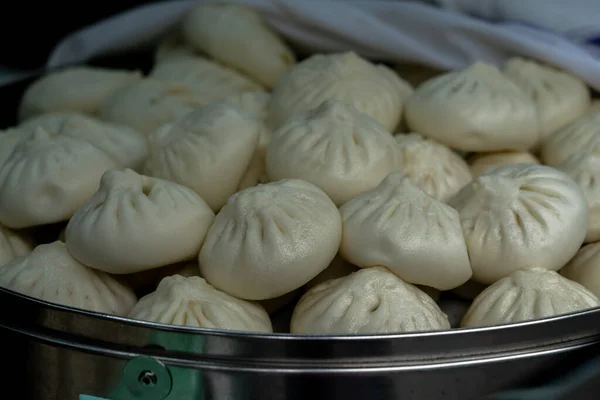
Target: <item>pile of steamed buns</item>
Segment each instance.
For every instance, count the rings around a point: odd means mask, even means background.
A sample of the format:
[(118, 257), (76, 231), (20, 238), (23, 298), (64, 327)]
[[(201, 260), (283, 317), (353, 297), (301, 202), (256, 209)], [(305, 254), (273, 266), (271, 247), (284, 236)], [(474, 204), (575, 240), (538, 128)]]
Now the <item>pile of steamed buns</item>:
[[(434, 300), (442, 290), (474, 300), (460, 323), (464, 327), (500, 324), (551, 316), (600, 306), (600, 108), (591, 101), (588, 88), (577, 77), (531, 60), (513, 58), (500, 68), (479, 62), (463, 70), (414, 75), (411, 83), (401, 77), (408, 66), (392, 69), (368, 61), (351, 52), (312, 55), (301, 62), (253, 9), (221, 4), (197, 7), (183, 19), (177, 32), (158, 45), (154, 69), (146, 76), (134, 71), (76, 67), (48, 74), (29, 86), (20, 105), (20, 124), (0, 134), (0, 286), (38, 299), (83, 309), (161, 323), (232, 330), (272, 332), (269, 312), (297, 300), (290, 325), (291, 334), (349, 334), (420, 331), (450, 329), (448, 318)], [(61, 239), (36, 246), (25, 235), (28, 228), (66, 223)], [(141, 286), (152, 288), (138, 300)]]

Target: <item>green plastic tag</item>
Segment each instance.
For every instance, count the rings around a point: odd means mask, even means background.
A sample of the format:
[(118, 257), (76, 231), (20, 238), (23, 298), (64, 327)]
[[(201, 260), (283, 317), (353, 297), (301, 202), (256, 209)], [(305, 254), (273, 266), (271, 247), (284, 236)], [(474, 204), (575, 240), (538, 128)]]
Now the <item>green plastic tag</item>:
[(92, 396), (82, 394), (80, 395), (79, 396), (79, 400), (111, 400), (109, 399)]

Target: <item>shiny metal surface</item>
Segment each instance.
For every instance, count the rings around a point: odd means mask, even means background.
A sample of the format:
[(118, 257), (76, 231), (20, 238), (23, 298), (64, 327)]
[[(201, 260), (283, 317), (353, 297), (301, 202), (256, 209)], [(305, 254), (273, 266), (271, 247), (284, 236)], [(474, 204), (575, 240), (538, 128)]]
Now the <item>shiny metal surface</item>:
[(500, 327), (411, 334), (360, 336), (304, 336), (252, 334), (168, 326), (141, 322), (82, 311), (42, 302), (0, 288), (0, 304), (4, 305), (0, 318), (0, 335), (15, 353), (11, 359), (19, 359), (22, 365), (9, 372), (9, 381), (25, 374), (28, 382), (39, 382), (31, 387), (28, 399), (76, 399), (80, 393), (104, 397), (115, 391), (125, 374), (127, 362), (138, 357), (151, 357), (167, 367), (174, 381), (169, 399), (270, 399), (274, 400), (347, 398), (408, 399), (477, 399), (486, 394), (559, 375), (584, 360), (600, 353), (600, 310), (592, 310), (572, 315)]

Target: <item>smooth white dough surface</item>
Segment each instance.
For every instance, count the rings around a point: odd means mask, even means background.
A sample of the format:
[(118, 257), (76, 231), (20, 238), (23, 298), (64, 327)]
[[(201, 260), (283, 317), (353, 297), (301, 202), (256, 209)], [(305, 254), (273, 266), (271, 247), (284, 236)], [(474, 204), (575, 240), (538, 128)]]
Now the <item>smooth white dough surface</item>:
[(594, 242), (600, 240), (600, 155), (593, 153), (583, 152), (579, 152), (572, 155), (557, 167), (571, 177), (582, 189), (588, 204), (588, 229), (585, 242)]
[(373, 64), (352, 52), (325, 54), (316, 54), (297, 64), (284, 74), (273, 90), (273, 94), (266, 125), (275, 130), (284, 124), (286, 120), (295, 114), (313, 109), (326, 100), (334, 99), (355, 106), (357, 110), (370, 116), (384, 126), (389, 132), (393, 132), (400, 122), (404, 101), (412, 92), (412, 87), (386, 66)]
[(27, 255), (33, 250), (34, 246), (33, 242), (20, 233), (0, 225), (0, 267), (4, 265), (15, 258)]
[(587, 203), (580, 187), (564, 173), (551, 167), (529, 164), (515, 164), (490, 169), (461, 190), (448, 204), (458, 210), (469, 253), (474, 281), (485, 284), (490, 284), (520, 269), (536, 266), (552, 270), (558, 270), (569, 261), (582, 244), (587, 232), (588, 210)]
[(182, 30), (184, 38), (193, 46), (224, 64), (241, 71), (248, 76), (270, 88), (276, 84), (282, 74), (295, 63), (295, 55), (277, 34), (270, 28), (257, 11), (245, 6), (222, 4), (205, 4), (192, 9), (184, 18), (182, 22)]
[(0, 268), (0, 286), (7, 289), (41, 300), (91, 311), (122, 316), (126, 316), (136, 304), (137, 299), (131, 288), (127, 287), (106, 273), (89, 268), (81, 264), (70, 255), (63, 242), (57, 241), (52, 243), (37, 246), (30, 254), (15, 259)]
[(195, 57), (182, 57), (174, 59), (169, 59), (156, 64), (150, 73), (148, 77), (168, 82), (184, 84), (201, 96), (207, 104), (212, 101), (219, 100), (231, 94), (243, 92), (263, 90), (263, 87), (259, 85), (237, 72), (207, 59), (202, 57), (197, 56)]
[(142, 79), (142, 73), (138, 71), (132, 71), (79, 66), (62, 69), (55, 72), (51, 72), (32, 83), (25, 91), (19, 109), (19, 119), (23, 120), (34, 115), (55, 112), (69, 111), (92, 115), (96, 115), (104, 99), (116, 90), (136, 82)]
[(260, 122), (250, 114), (235, 105), (223, 102), (216, 102), (203, 107), (170, 124), (166, 124), (149, 135), (150, 151), (144, 169), (145, 174), (179, 183), (193, 190), (204, 199), (216, 213), (226, 202), (228, 197), (235, 193), (252, 160), (259, 142)]
[(466, 159), (473, 177), (475, 178), (481, 175), (488, 169), (505, 165), (525, 163), (530, 164), (540, 164), (540, 161), (535, 156), (528, 152), (522, 152), (515, 151), (511, 152), (503, 152), (481, 153), (473, 154)]
[(590, 93), (588, 87), (582, 80), (575, 76), (552, 67), (518, 57), (513, 57), (506, 62), (503, 68), (503, 73), (515, 82), (521, 88), (526, 91), (537, 107), (540, 125), (540, 138), (542, 139), (585, 113), (590, 105)]
[(343, 235), (339, 253), (351, 263), (363, 268), (381, 265), (388, 268), (403, 280), (415, 284), (425, 285), (441, 290), (448, 290), (460, 286), (472, 276), (467, 249), (462, 233), (458, 213), (451, 207), (434, 199), (416, 186), (399, 172), (387, 176), (379, 186), (354, 198), (340, 208), (343, 224)]
[(569, 262), (569, 263), (560, 270), (561, 275), (582, 285), (595, 294), (595, 295), (600, 297), (600, 241), (583, 246)]
[(375, 120), (357, 110), (354, 106), (342, 103), (336, 100), (327, 100), (316, 108), (306, 112), (299, 113), (289, 119), (274, 133), (267, 150), (266, 165), (268, 178), (273, 181), (283, 179), (302, 179), (314, 184), (323, 190), (338, 206), (358, 195), (377, 186), (386, 176), (397, 169), (395, 142), (392, 136)]
[(249, 188), (235, 194), (228, 199), (227, 203), (217, 215), (200, 252), (199, 259), (201, 275), (212, 285), (237, 297), (253, 300), (262, 300), (277, 297), (299, 288), (324, 270), (334, 258), (339, 248), (342, 230), (341, 218), (338, 209), (322, 190), (307, 182), (299, 180), (283, 180)]
[(579, 152), (596, 152), (600, 151), (600, 107), (599, 109), (591, 111), (552, 134), (542, 143), (541, 150), (541, 159), (546, 165), (556, 166), (567, 160), (573, 154)]
[(0, 130), (0, 166), (4, 164), (11, 155), (14, 150), (20, 142), (22, 140), (27, 137), (27, 133), (23, 129), (15, 128), (9, 128), (4, 130)]
[(300, 334), (352, 334), (393, 333), (450, 329), (450, 325), (446, 316), (429, 296), (415, 286), (405, 282), (383, 267), (374, 267), (361, 270), (345, 277), (327, 281), (309, 290), (300, 300), (294, 310), (291, 322), (291, 333)]
[(447, 147), (433, 140), (425, 138), (421, 135), (416, 133), (400, 134), (394, 136), (397, 143), (399, 170), (417, 186), (431, 196), (441, 201), (445, 201), (454, 195), (472, 179), (471, 173), (467, 164), (460, 156)]
[(81, 207), (77, 210), (67, 225), (66, 234), (66, 244), (72, 255), (82, 263), (96, 269), (115, 274), (127, 274), (159, 267), (196, 257), (215, 216), (205, 202), (191, 190), (176, 183), (140, 175), (129, 169), (121, 171), (109, 171), (103, 175), (99, 190)]
[(478, 62), (463, 70), (451, 72), (436, 77), (419, 86), (405, 104), (405, 118), (410, 129), (432, 138), (454, 149), (470, 151), (526, 150), (535, 144), (539, 138), (538, 118), (535, 105), (525, 92), (493, 66)]
[(476, 297), (461, 322), (461, 327), (470, 327), (494, 325), (512, 323), (555, 316), (570, 313), (600, 306), (600, 301), (595, 295), (580, 284), (563, 277), (559, 273), (542, 268), (535, 267), (516, 271), (492, 284)]
[(100, 110), (100, 117), (105, 120), (126, 125), (146, 135), (158, 128), (163, 124), (180, 118), (207, 103), (206, 99), (187, 85), (179, 83), (167, 82), (150, 78), (146, 78), (138, 82), (118, 90), (104, 100)]
[(205, 328), (243, 331), (266, 332), (272, 332), (271, 322), (266, 311), (258, 304), (236, 298), (213, 287), (200, 277), (186, 277), (179, 275), (174, 275), (162, 279), (156, 290), (140, 299), (128, 316), (134, 319), (166, 324)]
[(92, 142), (82, 134), (81, 130), (71, 129), (74, 125), (65, 123), (60, 131), (47, 131), (42, 126), (30, 131), (14, 150), (9, 158), (0, 168), (0, 223), (12, 228), (22, 228), (53, 223), (68, 220), (79, 206), (83, 204), (99, 187), (100, 178), (105, 171), (120, 167), (114, 155), (107, 153), (98, 142)]

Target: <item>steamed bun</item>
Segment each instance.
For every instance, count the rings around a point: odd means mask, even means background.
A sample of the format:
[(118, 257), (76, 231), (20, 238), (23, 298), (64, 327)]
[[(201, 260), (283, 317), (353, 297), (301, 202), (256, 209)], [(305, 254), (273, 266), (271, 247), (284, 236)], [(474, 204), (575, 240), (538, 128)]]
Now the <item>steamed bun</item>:
[(429, 286), (441, 290), (447, 290), (460, 286), (472, 276), (467, 249), (462, 233), (458, 213), (449, 206), (436, 200), (417, 187), (399, 173), (394, 173), (389, 175), (374, 189), (354, 198), (340, 208), (343, 224), (343, 235), (339, 253), (351, 263), (363, 268), (382, 265), (407, 282)]
[(305, 287), (309, 289), (329, 280), (334, 279), (340, 278), (348, 275), (359, 270), (359, 268), (345, 260), (338, 254), (335, 257), (326, 269), (325, 269), (306, 284)]
[(181, 58), (172, 59), (156, 64), (148, 76), (151, 78), (169, 82), (183, 84), (196, 92), (200, 98), (204, 100), (206, 104), (212, 101), (218, 100), (231, 94), (236, 93), (250, 91), (262, 90), (261, 86), (251, 81), (247, 78), (233, 70), (201, 57), (179, 57)]
[(589, 153), (585, 152), (579, 152), (572, 155), (561, 164), (557, 168), (563, 171), (573, 179), (582, 189), (588, 204), (588, 228), (585, 242), (592, 242), (600, 240), (600, 154)]
[(11, 155), (14, 150), (20, 142), (22, 140), (28, 136), (24, 130), (17, 128), (10, 128), (5, 130), (0, 131), (0, 166), (2, 166)]
[(267, 125), (274, 130), (283, 125), (287, 119), (295, 114), (313, 109), (325, 101), (334, 99), (353, 106), (359, 111), (378, 121), (388, 132), (393, 132), (400, 121), (404, 101), (412, 92), (412, 88), (392, 71), (383, 65), (375, 65), (351, 52), (324, 55), (320, 54), (314, 55), (291, 68), (281, 79), (274, 88), (267, 121)]
[(340, 214), (334, 203), (316, 186), (302, 180), (283, 180), (249, 188), (235, 194), (228, 199), (227, 203), (217, 215), (200, 252), (199, 259), (201, 275), (212, 285), (237, 297), (253, 300), (261, 300), (277, 297), (290, 292), (302, 286), (326, 268), (336, 255), (340, 243), (342, 230)]
[(563, 276), (580, 284), (595, 294), (595, 295), (600, 297), (600, 242), (595, 242), (582, 247), (568, 264), (559, 271)]
[(588, 215), (587, 205), (583, 192), (576, 183), (561, 171), (546, 166), (527, 164), (514, 164), (490, 169), (462, 189), (449, 203), (458, 211), (469, 254), (474, 280), (480, 283), (489, 284), (507, 276), (515, 270), (536, 266), (557, 271), (575, 254), (586, 236)]
[(66, 244), (72, 255), (82, 263), (98, 270), (116, 274), (126, 274), (155, 268), (181, 261), (194, 258), (198, 253), (214, 217), (213, 213), (205, 202), (191, 190), (176, 183), (139, 175), (128, 168), (123, 171), (109, 171), (102, 176), (99, 190), (81, 207), (75, 213), (67, 225), (66, 236)]
[(321, 188), (338, 206), (361, 193), (374, 188), (390, 173), (396, 169), (395, 140), (380, 124), (351, 105), (344, 104), (335, 100), (327, 100), (315, 109), (297, 114), (289, 119), (283, 126), (274, 133), (267, 151), (267, 174), (271, 180), (290, 179), (302, 179), (312, 183)]
[(7, 289), (41, 300), (95, 312), (125, 316), (130, 312), (137, 300), (132, 290), (105, 273), (88, 268), (77, 261), (70, 255), (63, 242), (58, 241), (53, 243), (38, 246), (28, 255), (14, 259), (0, 268), (0, 286)]
[(27, 255), (32, 251), (34, 247), (33, 243), (19, 233), (0, 225), (0, 267), (4, 265), (15, 258)]
[(250, 114), (231, 104), (218, 102), (203, 107), (172, 123), (164, 125), (149, 136), (150, 146), (150, 153), (144, 168), (145, 174), (156, 177), (173, 181), (189, 187), (202, 197), (214, 211), (218, 211), (226, 202), (228, 197), (235, 193), (245, 172), (250, 164), (259, 141), (260, 122)]
[(19, 119), (24, 119), (34, 115), (52, 112), (69, 111), (92, 115), (96, 114), (105, 98), (117, 90), (138, 81), (142, 78), (142, 74), (137, 71), (116, 70), (88, 67), (68, 67), (55, 72), (51, 72), (32, 83), (26, 90), (21, 102), (19, 110)]
[(193, 46), (186, 42), (179, 30), (171, 32), (161, 39), (154, 50), (154, 62), (155, 64), (180, 58), (195, 57), (202, 55)]
[(241, 71), (253, 79), (270, 88), (274, 86), (284, 72), (295, 63), (295, 55), (270, 27), (265, 22), (257, 11), (245, 6), (224, 4), (206, 4), (195, 7), (184, 18), (182, 22), (182, 30), (184, 38), (196, 48), (224, 64)]
[(272, 332), (271, 320), (265, 310), (258, 304), (236, 298), (216, 289), (200, 277), (186, 277), (175, 275), (163, 279), (159, 284), (156, 291), (140, 299), (133, 309), (129, 314), (129, 318), (165, 324), (189, 326), (193, 327), (243, 331), (266, 332)]
[(406, 101), (405, 116), (409, 128), (448, 146), (459, 150), (470, 151), (525, 150), (534, 145), (539, 139), (538, 123), (535, 105), (525, 92), (493, 66), (478, 62), (466, 69), (447, 73), (434, 78), (419, 86), (412, 96)]
[(116, 91), (103, 102), (100, 111), (101, 119), (126, 125), (144, 134), (149, 134), (163, 124), (180, 118), (197, 108), (208, 103), (205, 97), (199, 94), (186, 84), (167, 82), (151, 78), (145, 79)]
[(570, 313), (600, 306), (600, 300), (592, 293), (579, 284), (563, 277), (556, 272), (537, 267), (512, 272), (509, 276), (505, 277), (494, 283), (477, 296), (461, 321), (461, 327), (473, 327), (512, 323), (555, 316)]
[(471, 155), (467, 160), (473, 177), (477, 177), (484, 173), (488, 169), (505, 165), (526, 163), (527, 164), (540, 164), (539, 160), (529, 152), (520, 152), (514, 151), (512, 152), (504, 152), (480, 153)]
[(406, 177), (418, 187), (437, 200), (444, 201), (456, 194), (461, 188), (471, 181), (472, 177), (467, 164), (460, 156), (445, 146), (432, 140), (425, 138), (419, 134), (412, 133), (410, 134), (400, 134), (395, 136), (398, 154), (400, 169)]
[(514, 57), (507, 61), (503, 69), (504, 74), (518, 84), (520, 88), (524, 89), (535, 104), (538, 112), (540, 127), (540, 133), (542, 139), (568, 123), (584, 114), (590, 105), (590, 93), (585, 83), (576, 76), (536, 62), (531, 60), (526, 60), (519, 57)]
[(541, 150), (541, 158), (544, 163), (548, 165), (555, 166), (565, 162), (572, 154), (580, 152), (600, 152), (600, 108), (599, 110), (590, 112), (560, 129), (551, 135), (542, 143)]
[(447, 317), (430, 297), (413, 285), (406, 283), (383, 267), (375, 267), (361, 270), (345, 277), (324, 282), (308, 291), (300, 300), (294, 310), (291, 322), (291, 333), (300, 334), (359, 334), (408, 332), (450, 329)]

